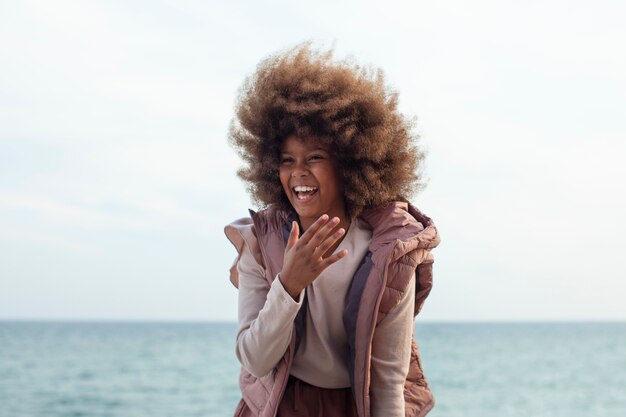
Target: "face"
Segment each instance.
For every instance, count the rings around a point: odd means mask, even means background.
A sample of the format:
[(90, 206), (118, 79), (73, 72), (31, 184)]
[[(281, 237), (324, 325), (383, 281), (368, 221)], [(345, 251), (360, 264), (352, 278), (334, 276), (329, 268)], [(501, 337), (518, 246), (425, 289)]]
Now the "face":
[(346, 213), (342, 187), (333, 155), (325, 148), (313, 139), (304, 139), (291, 135), (283, 144), (280, 162), (280, 180), (284, 191), (299, 217), (301, 225), (305, 230), (323, 214), (328, 214), (330, 218), (336, 216), (340, 218), (343, 224), (346, 220)]

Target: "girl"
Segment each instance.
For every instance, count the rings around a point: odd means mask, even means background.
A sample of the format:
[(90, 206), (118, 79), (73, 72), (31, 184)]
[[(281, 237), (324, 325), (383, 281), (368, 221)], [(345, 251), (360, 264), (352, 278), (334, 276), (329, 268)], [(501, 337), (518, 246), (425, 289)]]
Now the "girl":
[(247, 165), (238, 172), (257, 203), (266, 209), (226, 226), (225, 233), (239, 253), (231, 270), (231, 280), (239, 290), (239, 326), (236, 341), (236, 354), (241, 364), (240, 385), (242, 396), (234, 416), (353, 416), (366, 417), (425, 416), (435, 402), (422, 372), (417, 346), (413, 339), (414, 321), (432, 287), (432, 250), (440, 241), (433, 222), (406, 201), (421, 184), (417, 172), (424, 155), (416, 146), (411, 123), (397, 111), (397, 95), (386, 87), (380, 70), (373, 72), (345, 62), (334, 62), (331, 52), (319, 53), (304, 44), (261, 61), (255, 74), (246, 80), (240, 92), (236, 115), (228, 137)]

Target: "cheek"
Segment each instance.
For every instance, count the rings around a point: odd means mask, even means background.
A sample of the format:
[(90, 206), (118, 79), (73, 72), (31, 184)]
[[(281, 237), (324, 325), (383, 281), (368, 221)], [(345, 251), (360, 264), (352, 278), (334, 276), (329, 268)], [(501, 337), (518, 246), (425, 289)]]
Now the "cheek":
[(335, 192), (340, 193), (341, 193), (343, 188), (342, 185), (341, 179), (338, 174), (335, 170), (331, 170), (326, 173), (326, 180), (332, 187)]

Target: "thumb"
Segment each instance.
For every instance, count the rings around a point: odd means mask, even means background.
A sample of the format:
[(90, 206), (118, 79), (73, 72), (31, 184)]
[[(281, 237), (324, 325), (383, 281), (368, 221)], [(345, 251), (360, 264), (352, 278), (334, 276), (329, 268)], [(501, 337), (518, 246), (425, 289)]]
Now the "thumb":
[(296, 221), (292, 221), (292, 226), (288, 239), (286, 247), (287, 250), (291, 249), (297, 242), (299, 240), (298, 235), (299, 237), (299, 227), (297, 222)]

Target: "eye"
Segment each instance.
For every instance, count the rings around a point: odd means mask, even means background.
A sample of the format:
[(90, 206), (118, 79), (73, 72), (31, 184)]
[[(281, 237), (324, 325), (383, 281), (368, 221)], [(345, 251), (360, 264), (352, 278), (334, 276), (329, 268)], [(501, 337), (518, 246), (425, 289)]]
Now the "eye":
[(282, 156), (280, 160), (280, 164), (283, 165), (291, 164), (293, 162), (293, 158), (288, 156)]
[(318, 154), (314, 154), (308, 157), (310, 158), (307, 158), (311, 161), (322, 160), (326, 158), (322, 155)]

